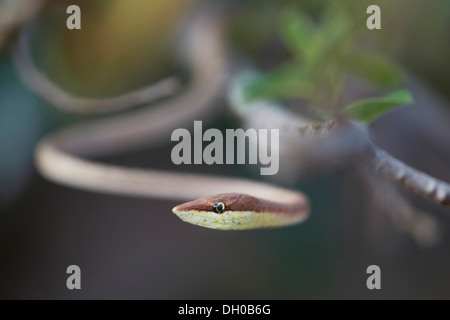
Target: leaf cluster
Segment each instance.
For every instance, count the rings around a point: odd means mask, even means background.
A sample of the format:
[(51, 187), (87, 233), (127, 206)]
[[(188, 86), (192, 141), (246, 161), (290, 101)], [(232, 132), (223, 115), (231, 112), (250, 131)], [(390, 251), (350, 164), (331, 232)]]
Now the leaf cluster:
[[(292, 99), (300, 99), (307, 100), (312, 105), (320, 109), (318, 113), (329, 119), (336, 115), (336, 108), (340, 114), (367, 123), (374, 121), (380, 116), (396, 107), (414, 102), (411, 95), (406, 89), (397, 90), (403, 83), (402, 72), (393, 61), (379, 54), (375, 54), (358, 46), (364, 36), (360, 21), (356, 21), (344, 8), (332, 3), (321, 17), (317, 19), (312, 15), (305, 12), (291, 8), (282, 10), (279, 16), (278, 33), (281, 40), (291, 54), (292, 58), (248, 84), (246, 88), (246, 98), (251, 99), (267, 99), (271, 100)], [(388, 92), (385, 96), (381, 97), (356, 101), (346, 106), (338, 106), (346, 85), (346, 79), (350, 75)]]

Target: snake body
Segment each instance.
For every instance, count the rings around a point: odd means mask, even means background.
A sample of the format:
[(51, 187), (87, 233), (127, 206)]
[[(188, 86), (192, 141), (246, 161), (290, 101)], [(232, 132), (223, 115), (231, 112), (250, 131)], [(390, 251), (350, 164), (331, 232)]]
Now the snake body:
[[(227, 67), (224, 44), (224, 23), (218, 16), (208, 12), (197, 15), (190, 24), (189, 31), (186, 35), (188, 64), (192, 75), (187, 88), (172, 98), (163, 101), (154, 106), (126, 114), (86, 123), (63, 129), (49, 135), (40, 141), (36, 149), (36, 164), (41, 174), (53, 181), (82, 189), (115, 194), (175, 200), (188, 202), (174, 207), (173, 212), (184, 221), (205, 227), (226, 230), (278, 227), (290, 225), (303, 221), (309, 214), (309, 205), (306, 196), (300, 192), (286, 189), (264, 183), (235, 178), (209, 176), (187, 173), (176, 173), (157, 170), (130, 168), (106, 164), (91, 160), (90, 158), (123, 151), (144, 144), (156, 145), (165, 139), (176, 128), (200, 118), (205, 119), (213, 115), (212, 105), (218, 96), (223, 92)], [(78, 97), (74, 103), (70, 103), (73, 99), (49, 80), (31, 64), (23, 69), (24, 51), (19, 48), (17, 65), (20, 74), (30, 87), (45, 97), (48, 90), (57, 92), (49, 95), (63, 97), (68, 109), (74, 109), (73, 106), (84, 105)], [(94, 102), (87, 108), (94, 112), (98, 111)], [(159, 97), (167, 95), (171, 90), (163, 90)], [(101, 111), (105, 110), (105, 103), (99, 103)], [(88, 111), (83, 107), (82, 112)]]

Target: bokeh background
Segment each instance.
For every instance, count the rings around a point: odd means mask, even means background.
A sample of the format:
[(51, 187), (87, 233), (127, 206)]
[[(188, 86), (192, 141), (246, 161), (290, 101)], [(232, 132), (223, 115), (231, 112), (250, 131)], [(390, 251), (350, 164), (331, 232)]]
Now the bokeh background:
[[(439, 224), (442, 234), (438, 244), (425, 247), (394, 226), (388, 209), (373, 198), (376, 191), (367, 186), (352, 165), (335, 172), (321, 172), (289, 182), (289, 186), (303, 190), (312, 200), (312, 216), (306, 223), (285, 229), (236, 232), (219, 232), (182, 223), (170, 210), (176, 203), (167, 201), (114, 196), (73, 189), (47, 181), (38, 174), (33, 163), (33, 150), (39, 139), (49, 132), (86, 119), (59, 111), (32, 92), (19, 80), (11, 58), (17, 34), (28, 14), (7, 11), (7, 1), (3, 0), (0, 15), (1, 40), (0, 73), (0, 298), (7, 299), (384, 299), (450, 299), (450, 212), (407, 192), (400, 191), (417, 208), (430, 214)], [(37, 65), (54, 81), (73, 94), (94, 97), (114, 96), (180, 71), (178, 44), (180, 31), (187, 16), (195, 9), (221, 1), (177, 0), (103, 0), (57, 1), (43, 1), (33, 31), (32, 52)], [(361, 29), (365, 29), (366, 7), (377, 3), (382, 9), (382, 30), (365, 33), (363, 46), (390, 57), (405, 73), (416, 104), (396, 110), (377, 120), (371, 127), (375, 142), (410, 165), (450, 183), (450, 64), (450, 3), (445, 0), (406, 0), (374, 1), (348, 0), (338, 2)], [(228, 50), (231, 57), (238, 57), (266, 70), (291, 57), (276, 32), (281, 11), (294, 5), (315, 20), (320, 18), (328, 5), (327, 1), (256, 1), (227, 1), (233, 8), (229, 14)], [(171, 143), (169, 137), (166, 145), (102, 159), (106, 162), (138, 167), (225, 174), (260, 179), (256, 172), (244, 166), (195, 166), (175, 167), (170, 160)], [(82, 9), (82, 30), (70, 31), (65, 28), (66, 7), (77, 3)], [(366, 288), (367, 267), (373, 264), (380, 265), (382, 274), (382, 290), (371, 291)], [(66, 289), (66, 267), (73, 264), (80, 266), (82, 290)], [(225, 112), (209, 125), (216, 128), (238, 127), (239, 123)], [(15, 15), (22, 17), (17, 23), (10, 22)], [(226, 102), (221, 102), (218, 110), (226, 109)]]

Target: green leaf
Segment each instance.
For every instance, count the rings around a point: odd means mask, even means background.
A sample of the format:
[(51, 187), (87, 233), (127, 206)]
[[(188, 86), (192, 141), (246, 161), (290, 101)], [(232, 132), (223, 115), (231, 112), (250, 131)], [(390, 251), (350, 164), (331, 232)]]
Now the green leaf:
[(312, 99), (315, 88), (309, 77), (305, 72), (303, 66), (293, 63), (287, 63), (264, 75), (251, 83), (247, 84), (245, 91), (245, 95), (248, 100), (259, 99), (263, 99), (276, 100), (286, 98), (297, 98)]
[(314, 24), (310, 17), (296, 10), (287, 10), (282, 13), (280, 21), (280, 36), (285, 44), (297, 58), (303, 59), (305, 58), (310, 47), (315, 34), (316, 29)]
[(329, 69), (330, 65), (339, 66), (342, 64), (342, 57), (346, 55), (351, 46), (351, 34), (349, 22), (349, 19), (345, 12), (338, 10), (332, 15), (324, 17), (323, 22), (317, 29), (308, 46), (305, 50), (305, 63), (311, 71), (317, 70), (318, 71)]
[(394, 87), (400, 85), (402, 82), (402, 73), (394, 63), (380, 56), (377, 56), (365, 53), (349, 53), (346, 58), (345, 65), (347, 70), (371, 82), (371, 83), (381, 87)]
[(399, 90), (392, 93), (384, 97), (380, 98), (367, 99), (355, 102), (349, 105), (343, 109), (342, 113), (347, 116), (354, 119), (367, 123), (371, 123), (382, 115), (392, 110), (397, 107), (404, 105), (413, 103), (413, 98), (410, 92), (406, 90)]

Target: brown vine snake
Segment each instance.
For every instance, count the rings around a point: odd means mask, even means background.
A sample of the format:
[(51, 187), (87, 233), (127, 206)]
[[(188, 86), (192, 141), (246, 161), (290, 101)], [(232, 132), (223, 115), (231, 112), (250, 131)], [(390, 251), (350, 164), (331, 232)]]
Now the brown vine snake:
[[(52, 181), (87, 190), (123, 195), (158, 198), (190, 202), (174, 207), (173, 212), (184, 221), (205, 227), (226, 230), (279, 227), (295, 224), (304, 220), (309, 215), (309, 202), (302, 192), (285, 189), (267, 184), (242, 179), (121, 167), (93, 161), (88, 158), (119, 152), (142, 144), (155, 145), (176, 128), (200, 118), (204, 119), (211, 115), (214, 100), (222, 93), (225, 84), (226, 62), (224, 43), (225, 22), (218, 15), (207, 12), (198, 14), (190, 24), (184, 40), (188, 45), (186, 51), (191, 77), (186, 89), (182, 92), (149, 108), (145, 108), (125, 114), (81, 124), (54, 132), (42, 139), (36, 149), (36, 162), (39, 172)], [(136, 105), (141, 101), (160, 98), (169, 95), (177, 87), (175, 79), (163, 80), (147, 90), (143, 90), (110, 99), (93, 100), (73, 97), (63, 91), (34, 66), (27, 54), (27, 37), (21, 37), (16, 64), (23, 80), (34, 90), (59, 108), (79, 112), (101, 112), (122, 109), (134, 99)]]

